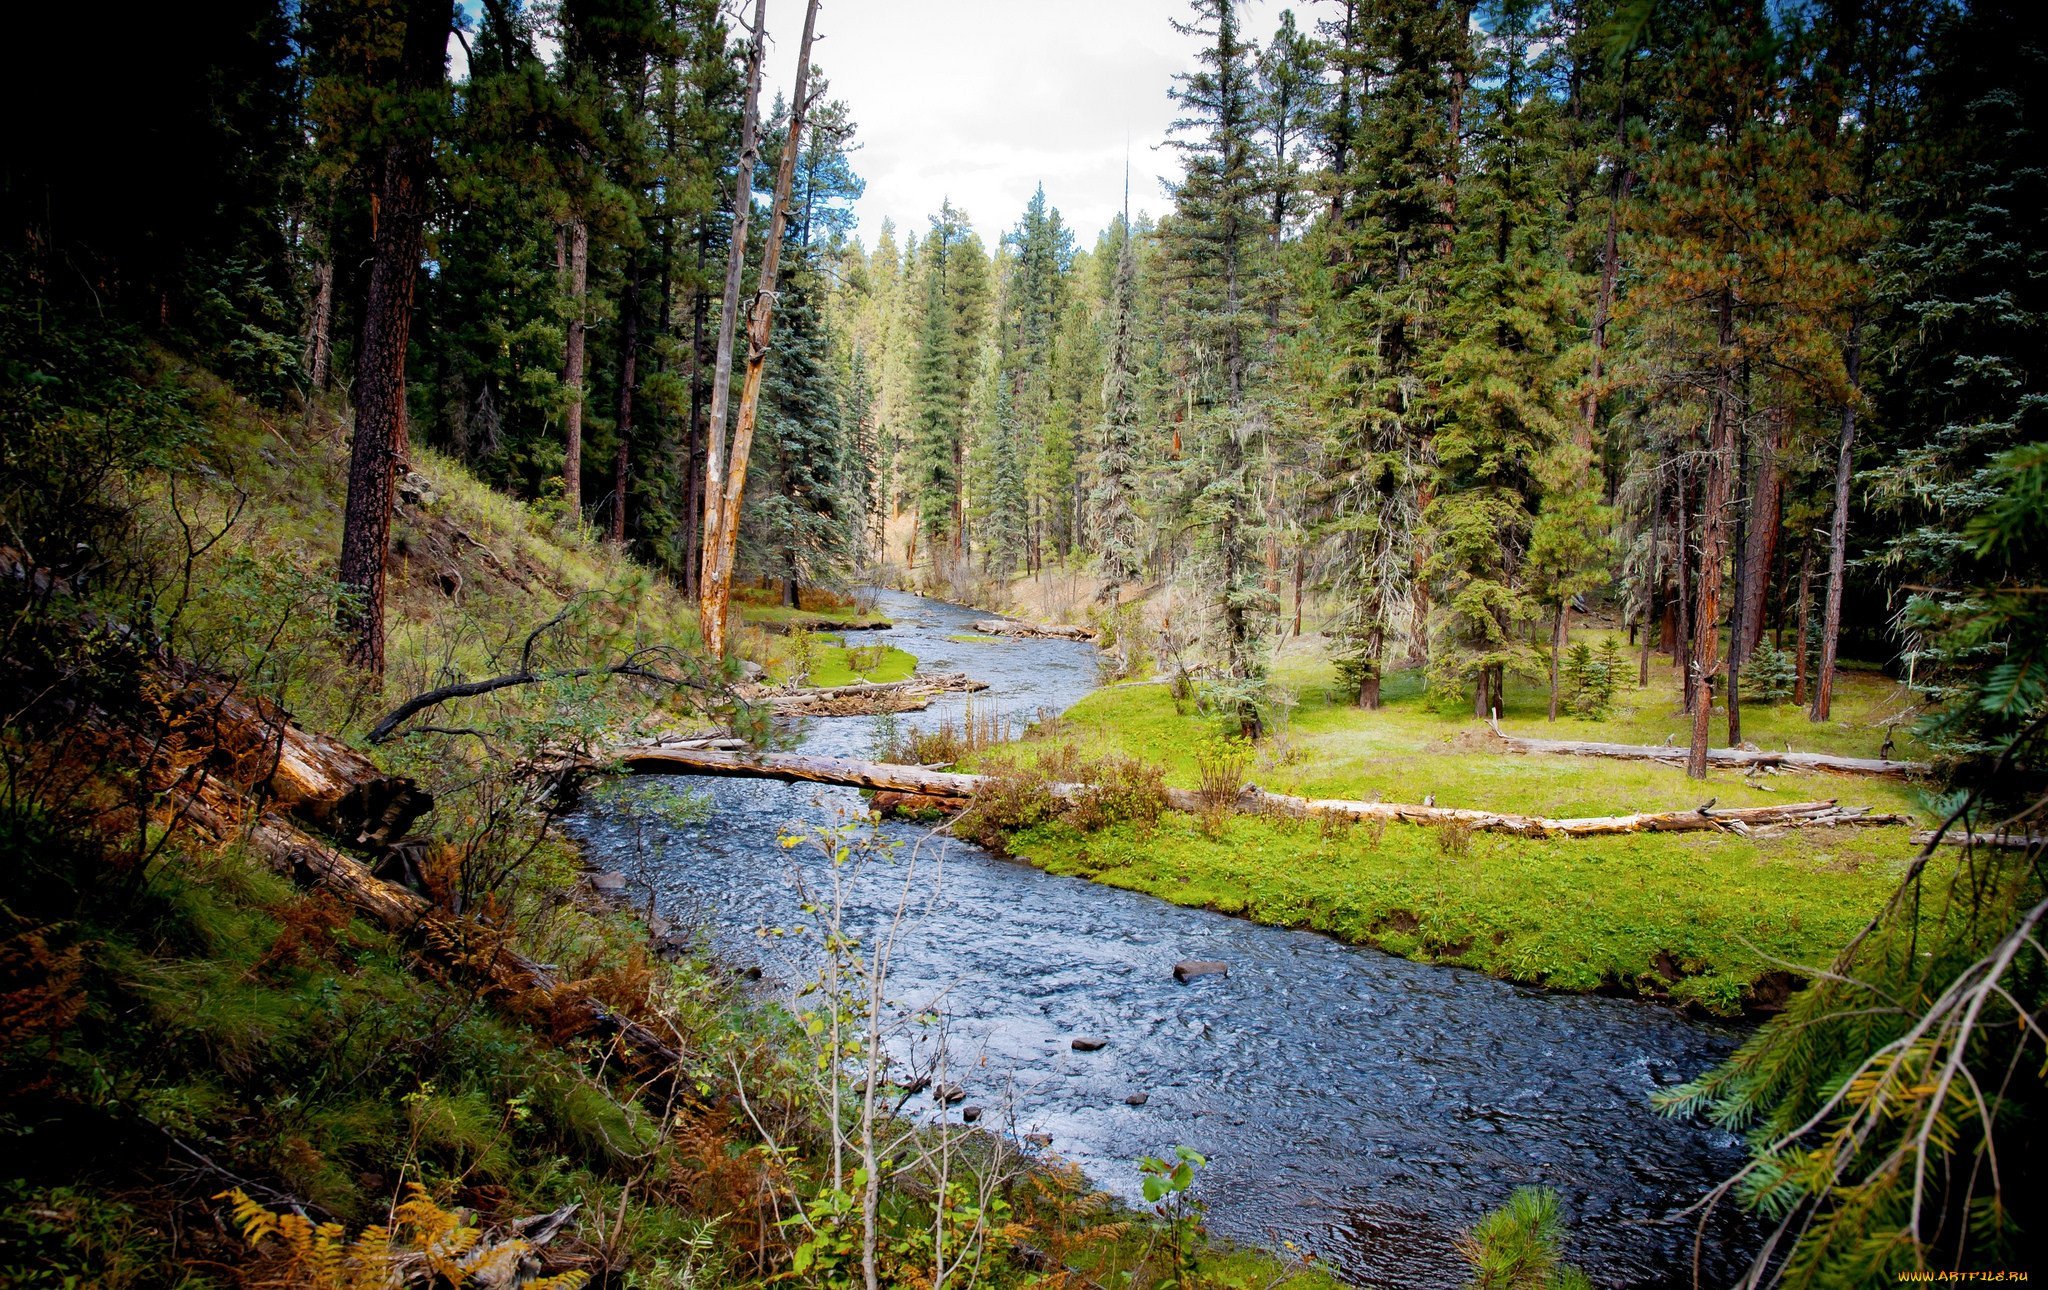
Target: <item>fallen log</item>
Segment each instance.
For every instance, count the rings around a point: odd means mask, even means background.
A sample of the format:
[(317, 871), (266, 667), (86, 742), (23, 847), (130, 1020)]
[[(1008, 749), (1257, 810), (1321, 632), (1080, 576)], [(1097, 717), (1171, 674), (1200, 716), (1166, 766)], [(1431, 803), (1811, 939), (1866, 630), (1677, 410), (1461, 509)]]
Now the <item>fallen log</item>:
[(1429, 825), (1462, 824), (1475, 830), (1531, 837), (1586, 837), (1649, 832), (1725, 832), (1745, 834), (1762, 827), (1890, 826), (1912, 823), (1907, 815), (1874, 812), (1869, 807), (1845, 807), (1832, 800), (1737, 808), (1716, 808), (1710, 803), (1697, 808), (1596, 817), (1556, 818), (1468, 809), (1392, 803), (1303, 798), (1267, 793), (1253, 785), (1240, 792), (1237, 810), (1267, 812), (1300, 818), (1336, 818), (1356, 821), (1393, 820)]
[(351, 845), (381, 847), (399, 839), (433, 804), (433, 797), (409, 777), (386, 774), (366, 757), (334, 737), (304, 728), (278, 706), (186, 664), (164, 661), (161, 674), (173, 684), (159, 700), (173, 743), (203, 758), (211, 773), (224, 776), (240, 788), (264, 797), (295, 818)]
[(988, 689), (988, 683), (959, 673), (913, 676), (903, 681), (882, 683), (860, 682), (840, 686), (791, 689), (754, 687), (751, 693), (743, 688), (741, 698), (770, 707), (778, 716), (853, 715), (921, 710), (946, 693), (970, 693)]
[(987, 619), (973, 621), (970, 626), (973, 631), (987, 635), (1007, 636), (1027, 638), (1047, 638), (1092, 641), (1097, 635), (1094, 629), (1083, 626), (1055, 624), (1035, 624), (1008, 620)]
[(749, 625), (758, 627), (771, 633), (786, 634), (799, 630), (823, 633), (850, 631), (882, 631), (892, 629), (895, 625), (891, 620), (879, 618), (843, 620), (819, 616), (750, 621)]
[[(1717, 748), (1707, 750), (1710, 766), (1769, 767), (1851, 774), (1909, 777), (1927, 774), (1931, 768), (1925, 763), (1813, 753)], [(1633, 745), (1587, 741), (1555, 740), (1506, 735), (1495, 730), (1511, 751), (1530, 754), (1538, 753), (1638, 760), (1684, 762), (1688, 750), (1684, 746)]]
[(327, 891), (388, 932), (418, 942), (428, 954), (446, 960), (448, 966), (481, 973), (493, 987), (516, 1001), (569, 1011), (582, 1028), (616, 1038), (640, 1057), (668, 1066), (679, 1064), (683, 1056), (659, 1033), (565, 987), (552, 969), (503, 944), (477, 954), (471, 927), (413, 891), (376, 877), (363, 863), (315, 837), (283, 814), (244, 802), (222, 781), (203, 777), (174, 793), (164, 807), (168, 820), (195, 829), (220, 845), (240, 841), (274, 870), (301, 883)]
[[(1983, 847), (1998, 849), (2027, 850), (2048, 846), (2048, 835), (2004, 832), (1967, 833), (1953, 830), (1942, 834), (1939, 839), (1941, 845)], [(1935, 831), (1915, 832), (1912, 838), (1914, 845), (1924, 847), (1936, 841)]]
[[(1533, 837), (1580, 837), (1647, 832), (1725, 832), (1743, 834), (1762, 827), (1882, 826), (1912, 823), (1906, 815), (1876, 813), (1865, 807), (1845, 807), (1832, 800), (1716, 810), (1711, 804), (1687, 810), (1562, 819), (1479, 810), (1394, 803), (1312, 799), (1270, 793), (1248, 784), (1230, 805), (1235, 811), (1307, 818), (1402, 821), (1425, 825), (1462, 824), (1475, 830)], [(923, 767), (800, 754), (759, 753), (751, 755), (669, 748), (628, 746), (611, 749), (606, 759), (638, 773), (688, 773), (835, 784), (924, 797), (972, 799), (990, 780), (988, 776), (930, 770)], [(1168, 788), (1165, 795), (1171, 808), (1192, 813), (1204, 810), (1208, 799), (1192, 790)], [(1072, 801), (1091, 790), (1086, 784), (1050, 783), (1046, 790), (1057, 800)]]

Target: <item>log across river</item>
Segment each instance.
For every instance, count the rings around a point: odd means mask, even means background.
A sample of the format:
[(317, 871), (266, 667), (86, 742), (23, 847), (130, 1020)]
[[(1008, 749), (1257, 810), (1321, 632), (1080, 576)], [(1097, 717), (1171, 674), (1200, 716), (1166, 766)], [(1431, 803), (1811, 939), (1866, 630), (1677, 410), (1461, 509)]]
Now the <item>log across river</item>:
[[(1520, 1184), (1555, 1187), (1572, 1221), (1571, 1253), (1602, 1287), (1689, 1286), (1693, 1220), (1670, 1218), (1745, 1159), (1734, 1135), (1653, 1114), (1652, 1091), (1696, 1075), (1729, 1053), (1744, 1031), (1631, 1000), (1554, 994), (1059, 876), (949, 841), (940, 855), (929, 841), (916, 857), (919, 894), (894, 951), (890, 996), (912, 1009), (936, 999), (946, 1018), (947, 1071), (985, 1118), (1084, 1166), (1094, 1184), (1137, 1200), (1136, 1158), (1189, 1144), (1212, 1160), (1198, 1186), (1215, 1232), (1262, 1245), (1290, 1239), (1358, 1282), (1432, 1288), (1463, 1284), (1458, 1235)], [(794, 880), (816, 881), (825, 868), (808, 850), (777, 845), (785, 828), (828, 823), (864, 809), (856, 788), (728, 776), (640, 774), (602, 784), (572, 824), (591, 855), (677, 924), (702, 923), (727, 952), (762, 964), (768, 989), (791, 989), (809, 974), (796, 943), (755, 932), (805, 922)], [(1095, 685), (1094, 647), (1056, 638), (954, 643), (978, 615), (951, 605), (885, 592), (879, 607), (897, 626), (879, 638), (914, 652), (931, 671), (963, 670), (992, 684), (983, 694), (948, 696), (927, 712), (884, 717), (815, 718), (794, 727), (797, 756), (872, 760), (881, 728), (958, 717), (963, 704), (1020, 719), (1069, 706)], [(928, 830), (894, 823), (884, 828), (904, 844), (898, 863), (855, 887), (852, 925), (874, 927), (892, 913), (912, 851)], [(1707, 1283), (1731, 1282), (1757, 1237), (1747, 1220), (1724, 1209), (1707, 1231)], [(1186, 959), (1226, 961), (1229, 973), (1176, 981), (1172, 965)], [(703, 795), (709, 816), (675, 811), (675, 787)], [(921, 1094), (905, 1112), (929, 1118), (942, 1112)], [(1099, 1050), (1076, 1051), (1076, 1036), (1107, 1040)]]

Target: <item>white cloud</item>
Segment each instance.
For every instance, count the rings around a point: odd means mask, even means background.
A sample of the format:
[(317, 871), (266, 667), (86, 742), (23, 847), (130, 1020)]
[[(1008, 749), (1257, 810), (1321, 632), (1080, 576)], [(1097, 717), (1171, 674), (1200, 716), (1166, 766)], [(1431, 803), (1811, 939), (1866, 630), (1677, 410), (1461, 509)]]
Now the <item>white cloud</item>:
[[(1160, 146), (1176, 111), (1167, 93), (1174, 74), (1194, 66), (1198, 42), (1175, 32), (1168, 20), (1187, 17), (1185, 0), (822, 0), (814, 58), (859, 127), (854, 166), (868, 186), (856, 209), (861, 237), (871, 245), (885, 217), (921, 233), (946, 196), (966, 211), (990, 248), (1015, 223), (1038, 182), (1087, 247), (1122, 207), (1128, 141), (1132, 209), (1159, 212), (1166, 207), (1159, 178), (1180, 173), (1176, 154)], [(766, 98), (792, 82), (803, 0), (770, 0)], [(1245, 27), (1257, 37), (1279, 6), (1258, 5)]]

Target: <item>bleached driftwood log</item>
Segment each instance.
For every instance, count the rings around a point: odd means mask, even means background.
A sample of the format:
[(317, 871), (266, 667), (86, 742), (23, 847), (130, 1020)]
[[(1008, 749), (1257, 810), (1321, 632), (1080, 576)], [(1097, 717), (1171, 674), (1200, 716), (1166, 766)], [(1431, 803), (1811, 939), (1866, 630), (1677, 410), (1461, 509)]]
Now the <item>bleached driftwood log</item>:
[(1028, 623), (1008, 620), (985, 619), (975, 621), (970, 625), (973, 631), (988, 635), (1036, 638), (1049, 638), (1085, 641), (1093, 640), (1097, 634), (1092, 628), (1074, 625)]
[[(1931, 769), (1924, 763), (1812, 753), (1716, 748), (1707, 752), (1710, 766), (1767, 767), (1852, 774), (1907, 777), (1925, 774)], [(1507, 735), (1495, 730), (1511, 751), (1681, 763), (1686, 759), (1687, 750), (1684, 746), (1634, 745), (1588, 741), (1554, 740)]]
[(789, 689), (757, 687), (750, 693), (742, 689), (742, 698), (771, 707), (778, 716), (839, 716), (922, 710), (945, 693), (969, 693), (987, 689), (989, 685), (962, 672), (914, 676), (903, 681), (880, 683), (861, 682), (841, 686)]
[[(1245, 813), (1271, 813), (1299, 818), (1380, 819), (1431, 825), (1462, 824), (1476, 830), (1534, 837), (1578, 837), (1647, 832), (1747, 832), (1757, 828), (1895, 825), (1912, 823), (1907, 816), (1877, 813), (1865, 807), (1845, 807), (1832, 800), (1739, 808), (1697, 808), (1602, 817), (1554, 818), (1490, 811), (1394, 803), (1299, 798), (1246, 786), (1230, 805)], [(930, 797), (971, 799), (990, 781), (988, 776), (930, 770), (924, 767), (801, 754), (748, 754), (653, 747), (616, 747), (604, 758), (640, 773), (687, 773), (825, 783)], [(1207, 803), (1201, 794), (1185, 789), (1167, 789), (1168, 802), (1175, 810), (1201, 811)], [(1057, 800), (1072, 800), (1090, 790), (1086, 784), (1054, 783), (1046, 787)]]

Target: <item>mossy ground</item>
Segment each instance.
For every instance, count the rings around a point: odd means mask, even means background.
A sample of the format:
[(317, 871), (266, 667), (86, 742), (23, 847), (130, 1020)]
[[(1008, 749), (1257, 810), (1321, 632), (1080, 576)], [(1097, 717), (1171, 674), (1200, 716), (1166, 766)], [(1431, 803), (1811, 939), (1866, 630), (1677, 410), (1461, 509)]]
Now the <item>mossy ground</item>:
[[(1234, 817), (1206, 836), (1192, 819), (1170, 815), (1149, 835), (1124, 824), (1087, 836), (1057, 825), (1013, 835), (1011, 850), (1047, 868), (1282, 925), (1304, 926), (1406, 955), (1465, 964), (1503, 977), (1575, 990), (1613, 989), (1681, 1000), (1727, 1014), (1767, 997), (1772, 973), (1822, 967), (1882, 902), (1911, 851), (1907, 827), (1790, 831), (1773, 839), (1714, 834), (1639, 834), (1597, 839), (1538, 840), (1475, 833), (1463, 844), (1434, 828), (1396, 824), (1380, 830)], [(1335, 670), (1321, 641), (1308, 637), (1280, 652), (1275, 675), (1296, 701), (1275, 734), (1247, 759), (1245, 777), (1272, 791), (1319, 797), (1414, 802), (1559, 816), (1604, 815), (1701, 805), (1742, 806), (1832, 798), (1889, 812), (1923, 812), (1921, 791), (1901, 780), (1792, 773), (1751, 777), (1721, 769), (1699, 784), (1671, 765), (1581, 757), (1505, 755), (1470, 712), (1443, 713), (1429, 703), (1416, 673), (1391, 676), (1383, 709), (1366, 713), (1337, 692)], [(1157, 683), (1106, 687), (1012, 746), (980, 754), (982, 764), (1050, 743), (1072, 743), (1084, 757), (1124, 754), (1162, 765), (1172, 785), (1196, 787), (1198, 751), (1223, 725)], [(1851, 669), (1840, 678), (1835, 722), (1814, 727), (1796, 707), (1746, 708), (1745, 735), (1762, 745), (1872, 755), (1910, 697), (1881, 672)], [(1501, 724), (1510, 734), (1659, 744), (1686, 731), (1667, 661), (1643, 690), (1625, 686), (1609, 719), (1546, 721), (1547, 685), (1532, 677), (1510, 684)], [(1900, 756), (1916, 752), (1900, 731)]]

